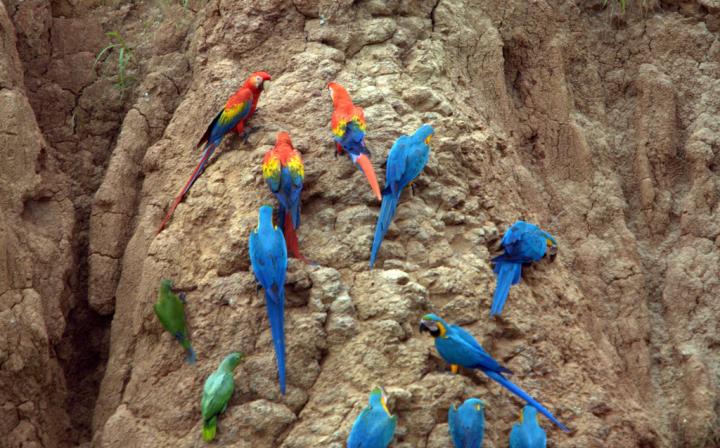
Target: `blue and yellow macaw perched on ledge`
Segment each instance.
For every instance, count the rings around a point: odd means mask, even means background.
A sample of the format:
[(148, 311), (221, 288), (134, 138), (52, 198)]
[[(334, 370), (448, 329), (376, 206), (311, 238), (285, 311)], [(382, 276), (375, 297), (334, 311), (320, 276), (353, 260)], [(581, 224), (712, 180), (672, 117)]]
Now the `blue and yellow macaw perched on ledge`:
[(426, 314), (420, 322), (420, 332), (427, 332), (434, 338), (436, 348), (443, 360), (450, 364), (453, 372), (457, 372), (458, 366), (470, 369), (479, 369), (486, 375), (529, 404), (533, 406), (565, 432), (569, 432), (568, 428), (561, 423), (544, 407), (535, 399), (506, 378), (503, 374), (513, 374), (510, 370), (502, 366), (488, 354), (470, 333), (455, 325), (450, 325), (438, 316), (434, 314)]
[(264, 87), (264, 82), (271, 80), (271, 76), (265, 72), (253, 72), (245, 82), (227, 101), (224, 107), (210, 124), (198, 143), (197, 149), (204, 145), (202, 157), (188, 180), (171, 205), (165, 217), (159, 226), (156, 233), (160, 233), (170, 219), (176, 208), (183, 199), (195, 182), (203, 172), (216, 148), (220, 145), (225, 135), (234, 130), (247, 140), (248, 131), (244, 129), (247, 120), (251, 118), (256, 110), (257, 104)]
[(548, 254), (553, 258), (557, 252), (557, 243), (552, 236), (535, 225), (522, 221), (516, 221), (507, 231), (501, 240), (505, 253), (492, 259), (494, 265), (494, 271), (497, 275), (496, 287), (491, 308), (491, 316), (501, 314), (511, 286), (520, 283), (523, 265), (538, 261)]
[(448, 420), (449, 428), (449, 432), (455, 448), (481, 448), (483, 442), (485, 421), (484, 412), (484, 402), (476, 398), (471, 398), (467, 400), (457, 409), (453, 404), (449, 409)]
[(252, 269), (257, 281), (265, 291), (266, 305), (277, 362), (279, 382), (281, 392), (284, 396), (286, 389), (284, 318), (285, 286), (285, 280), (288, 261), (287, 250), (282, 231), (273, 225), (273, 211), (272, 207), (265, 205), (259, 208), (258, 228), (250, 233), (249, 242), (249, 253)]
[(347, 91), (339, 83), (331, 82), (328, 85), (333, 103), (333, 112), (331, 120), (332, 133), (337, 147), (337, 154), (341, 154), (343, 149), (355, 164), (363, 171), (377, 199), (382, 200), (377, 178), (370, 160), (370, 151), (366, 148), (364, 140), (366, 128), (365, 118), (363, 109), (354, 105)]
[(427, 124), (422, 126), (411, 136), (404, 135), (397, 139), (390, 150), (386, 164), (386, 178), (381, 207), (376, 226), (369, 264), (372, 269), (382, 242), (394, 216), (403, 189), (409, 184), (421, 173), (429, 158), (430, 150), (429, 144), (434, 132), (433, 127)]
[(359, 415), (356, 419), (352, 427), (347, 443), (347, 448), (387, 448), (393, 438), (397, 422), (397, 416), (391, 415), (388, 409), (385, 396), (381, 388), (377, 387), (371, 391), (369, 399), (369, 404)]
[(545, 431), (540, 427), (537, 414), (537, 410), (533, 407), (528, 405), (524, 407), (520, 415), (520, 422), (513, 425), (510, 436), (510, 448), (546, 448), (547, 438)]

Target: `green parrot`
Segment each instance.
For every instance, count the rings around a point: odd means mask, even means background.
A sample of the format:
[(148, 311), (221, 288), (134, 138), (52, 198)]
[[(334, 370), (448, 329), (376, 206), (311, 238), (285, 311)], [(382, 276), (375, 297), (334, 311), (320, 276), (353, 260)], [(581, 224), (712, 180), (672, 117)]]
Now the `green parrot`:
[(184, 293), (177, 295), (171, 291), (172, 285), (172, 281), (167, 279), (162, 279), (158, 295), (158, 299), (154, 306), (154, 310), (163, 327), (175, 337), (187, 352), (186, 361), (191, 364), (195, 363), (196, 356), (189, 339), (185, 319), (185, 306), (186, 302)]
[(215, 438), (217, 427), (217, 417), (226, 410), (228, 402), (232, 396), (234, 389), (234, 383), (233, 372), (236, 366), (241, 362), (243, 355), (237, 352), (233, 352), (225, 357), (216, 371), (211, 374), (205, 382), (203, 392), (201, 404), (201, 409), (203, 420), (202, 436), (204, 441), (209, 442)]

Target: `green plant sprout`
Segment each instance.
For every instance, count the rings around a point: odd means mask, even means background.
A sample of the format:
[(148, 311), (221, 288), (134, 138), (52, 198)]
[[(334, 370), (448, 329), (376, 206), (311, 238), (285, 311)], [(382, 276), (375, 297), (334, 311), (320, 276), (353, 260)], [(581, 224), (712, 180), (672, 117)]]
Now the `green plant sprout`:
[[(622, 14), (624, 14), (626, 10), (627, 2), (627, 0), (613, 0), (615, 1), (620, 5), (620, 9)], [(603, 5), (603, 6), (607, 6), (608, 2), (608, 0), (604, 0)]]
[(127, 69), (132, 56), (133, 49), (127, 45), (125, 41), (118, 31), (112, 31), (105, 34), (111, 39), (111, 43), (104, 48), (97, 54), (93, 67), (95, 67), (105, 53), (115, 49), (118, 51), (118, 63), (117, 82), (113, 85), (122, 90), (128, 87), (133, 78), (127, 75)]

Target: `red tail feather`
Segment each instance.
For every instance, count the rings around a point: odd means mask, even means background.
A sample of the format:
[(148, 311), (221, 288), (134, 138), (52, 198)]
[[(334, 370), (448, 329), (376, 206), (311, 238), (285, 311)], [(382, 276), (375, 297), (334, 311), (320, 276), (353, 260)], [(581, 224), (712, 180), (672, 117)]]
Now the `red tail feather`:
[(288, 210), (285, 215), (284, 235), (286, 243), (288, 254), (290, 257), (298, 259), (308, 264), (316, 264), (304, 256), (300, 253), (298, 240), (297, 233), (293, 227), (291, 214)]
[(299, 249), (298, 237), (293, 227), (292, 218), (290, 211), (285, 212), (284, 234), (287, 248), (289, 256), (293, 258), (302, 259)]
[(205, 152), (202, 158), (194, 170), (189, 179), (174, 200), (167, 213), (157, 230), (156, 234), (160, 233), (170, 219), (178, 205), (182, 201), (194, 182), (199, 177), (198, 173), (204, 167), (212, 153), (214, 148), (208, 147)]

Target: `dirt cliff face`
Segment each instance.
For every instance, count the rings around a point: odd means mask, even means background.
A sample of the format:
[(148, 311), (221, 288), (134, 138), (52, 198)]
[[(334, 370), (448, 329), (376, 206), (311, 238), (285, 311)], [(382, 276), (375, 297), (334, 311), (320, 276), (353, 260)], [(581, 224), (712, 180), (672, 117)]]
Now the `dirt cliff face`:
[[(468, 0), (236, 1), (132, 3), (7, 0), (0, 4), (0, 179), (0, 329), (0, 433), (6, 446), (194, 446), (199, 444), (202, 382), (228, 352), (238, 349), (248, 356), (236, 371), (236, 393), (219, 424), (218, 443), (226, 447), (341, 447), (372, 386), (384, 385), (398, 418), (395, 447), (448, 447), (447, 408), (473, 395), (486, 400), (486, 447), (504, 447), (522, 403), (480, 374), (451, 375), (416, 324), (430, 310), (470, 330), (493, 356), (515, 372), (513, 380), (545, 403), (574, 433), (565, 436), (542, 420), (555, 447), (718, 447), (720, 272), (720, 121), (720, 5), (711, 0), (630, 2), (624, 15), (613, 1), (472, 1)], [(280, 129), (289, 132), (307, 165), (299, 244), (318, 267), (290, 261), (287, 291), (288, 394), (279, 396), (269, 324), (248, 263), (247, 239), (261, 204), (274, 202), (261, 178), (260, 162)], [(405, 192), (373, 272), (366, 268), (378, 206), (361, 174), (345, 158), (335, 159), (329, 128), (331, 102), (325, 84), (332, 79), (343, 83), (367, 115), (369, 145), (378, 174), (394, 139), (428, 122), (436, 128), (430, 160), (413, 193)], [(245, 143), (231, 136), (160, 235), (154, 232), (170, 201), (198, 161), (194, 146), (212, 116), (251, 71), (263, 69), (273, 75), (251, 125), (262, 127)], [(502, 320), (488, 318), (494, 279), (489, 260), (504, 229), (519, 218), (538, 223), (558, 237), (558, 260), (534, 266), (511, 292)], [(160, 278), (171, 278), (188, 296), (187, 313), (198, 364), (186, 365), (180, 347), (159, 325), (151, 308)], [(133, 82), (125, 90), (113, 87), (117, 52), (94, 65), (96, 53), (108, 43), (106, 31), (118, 31), (133, 49), (129, 69)]]

